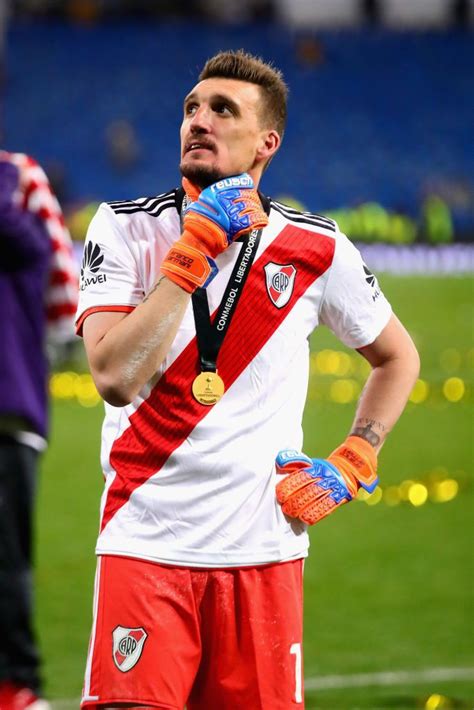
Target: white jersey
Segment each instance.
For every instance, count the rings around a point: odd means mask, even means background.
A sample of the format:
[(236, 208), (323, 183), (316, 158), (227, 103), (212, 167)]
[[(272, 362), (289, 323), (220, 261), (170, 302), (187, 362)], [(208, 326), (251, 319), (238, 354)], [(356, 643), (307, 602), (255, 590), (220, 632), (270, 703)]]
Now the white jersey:
[[(309, 543), (305, 524), (285, 517), (275, 497), (276, 475), (273, 461), (281, 448), (302, 449), (302, 416), (307, 392), (309, 368), (309, 336), (320, 323), (326, 324), (348, 347), (358, 348), (372, 343), (389, 320), (391, 309), (358, 252), (331, 219), (296, 211), (272, 200), (265, 200), (270, 222), (263, 231), (256, 255), (217, 359), (217, 369), (227, 388), (221, 400), (209, 408), (193, 398), (191, 385), (200, 370), (193, 311), (190, 303), (169, 353), (156, 374), (129, 406), (121, 407), (105, 406), (101, 459), (106, 483), (101, 505), (101, 528), (97, 545), (97, 553), (137, 557), (174, 565), (210, 567), (227, 567), (264, 564), (306, 556)], [(84, 253), (77, 330), (88, 315), (96, 311), (132, 311), (156, 283), (163, 258), (180, 233), (180, 210), (184, 192), (179, 189), (154, 198), (102, 204), (90, 225)], [(243, 243), (234, 243), (216, 259), (220, 271), (207, 289), (210, 313), (217, 311)]]

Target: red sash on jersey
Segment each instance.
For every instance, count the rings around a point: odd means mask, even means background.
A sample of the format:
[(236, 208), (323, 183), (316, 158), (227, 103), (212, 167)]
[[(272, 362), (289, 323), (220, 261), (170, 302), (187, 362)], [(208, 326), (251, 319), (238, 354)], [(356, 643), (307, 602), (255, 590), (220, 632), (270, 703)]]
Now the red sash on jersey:
[[(288, 224), (254, 263), (219, 354), (219, 372), (228, 390), (277, 329), (312, 283), (325, 272), (332, 263), (335, 246), (334, 238)], [(110, 463), (117, 473), (108, 491), (101, 526), (102, 530), (135, 490), (160, 470), (170, 455), (181, 445), (210, 410), (197, 402), (191, 394), (191, 384), (200, 370), (196, 338), (193, 338), (156, 384), (150, 395), (130, 417), (130, 425), (114, 443), (110, 455)], [(277, 309), (267, 293), (264, 265), (270, 262), (281, 264), (293, 263), (297, 273), (292, 294), (286, 306)]]

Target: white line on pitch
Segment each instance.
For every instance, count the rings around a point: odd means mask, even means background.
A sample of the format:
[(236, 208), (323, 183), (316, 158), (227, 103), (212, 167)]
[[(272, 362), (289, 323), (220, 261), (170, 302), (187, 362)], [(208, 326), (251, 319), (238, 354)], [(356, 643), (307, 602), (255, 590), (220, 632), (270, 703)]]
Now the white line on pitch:
[(432, 668), (416, 671), (392, 671), (346, 675), (330, 675), (305, 679), (305, 690), (318, 690), (357, 687), (403, 685), (415, 684), (433, 681), (458, 681), (474, 679), (474, 668)]
[[(417, 671), (392, 671), (346, 675), (332, 675), (317, 677), (312, 677), (305, 679), (305, 691), (339, 689), (358, 687), (383, 686), (396, 686), (438, 681), (461, 681), (474, 679), (474, 668), (431, 668)], [(78, 710), (80, 701), (79, 699), (67, 699), (52, 701), (51, 706), (52, 710)]]

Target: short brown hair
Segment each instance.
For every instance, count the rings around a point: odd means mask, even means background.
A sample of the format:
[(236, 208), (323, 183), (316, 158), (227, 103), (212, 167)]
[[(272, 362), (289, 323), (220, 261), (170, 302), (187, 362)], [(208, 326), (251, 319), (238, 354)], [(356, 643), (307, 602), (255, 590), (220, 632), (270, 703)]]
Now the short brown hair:
[(262, 120), (276, 129), (282, 138), (286, 124), (288, 88), (281, 72), (269, 63), (240, 49), (236, 51), (222, 51), (207, 61), (199, 76), (200, 81), (211, 78), (226, 78), (249, 82), (258, 85), (261, 89), (263, 100)]

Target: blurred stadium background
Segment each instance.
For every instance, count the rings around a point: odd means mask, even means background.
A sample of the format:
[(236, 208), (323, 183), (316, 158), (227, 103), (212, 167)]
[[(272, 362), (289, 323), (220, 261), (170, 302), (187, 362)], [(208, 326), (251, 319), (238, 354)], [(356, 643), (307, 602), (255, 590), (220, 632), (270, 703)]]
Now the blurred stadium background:
[[(178, 132), (183, 97), (206, 58), (220, 49), (242, 47), (273, 62), (283, 70), (290, 88), (289, 124), (282, 149), (262, 183), (263, 190), (282, 200), (333, 216), (359, 247), (420, 349), (423, 368), (407, 409), (381, 455), (381, 488), (312, 531), (313, 551), (306, 567), (305, 667), (308, 708), (472, 708), (474, 703), (472, 488), (473, 315), (474, 167), (474, 4), (473, 0), (208, 0), (21, 0), (1, 3), (2, 142), (7, 150), (28, 152), (43, 164), (61, 201), (80, 256), (85, 229), (99, 201), (158, 194), (178, 183)], [(102, 483), (98, 455), (102, 409), (79, 344), (51, 378), (52, 438), (43, 466), (37, 525), (37, 623), (44, 655), (47, 690), (56, 710), (77, 708), (89, 631), (98, 503)], [(306, 451), (323, 456), (346, 434), (366, 371), (360, 357), (344, 349), (327, 331), (313, 336), (311, 380), (305, 418)]]

